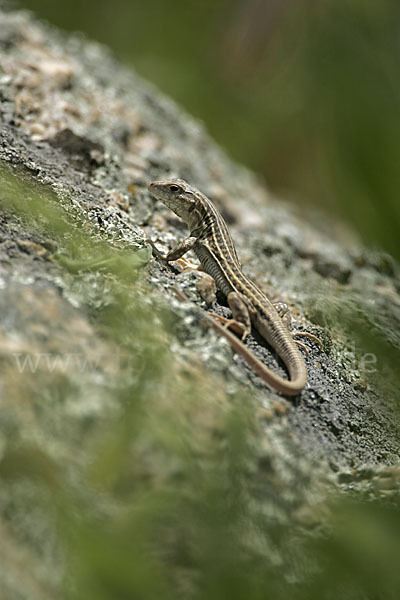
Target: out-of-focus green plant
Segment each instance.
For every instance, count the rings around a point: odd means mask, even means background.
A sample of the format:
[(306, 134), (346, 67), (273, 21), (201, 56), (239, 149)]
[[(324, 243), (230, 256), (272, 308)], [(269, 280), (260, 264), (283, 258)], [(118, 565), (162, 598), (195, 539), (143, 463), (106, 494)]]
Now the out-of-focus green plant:
[(362, 503), (355, 501), (343, 501), (332, 508), (334, 515), (331, 524), (332, 528), (329, 536), (319, 541), (311, 540), (311, 551), (314, 556), (319, 556), (321, 560), (321, 569), (312, 576), (303, 589), (304, 598), (316, 598), (371, 599), (394, 600), (398, 597), (400, 589), (400, 576), (397, 558), (400, 548), (399, 532), (400, 528), (400, 514), (398, 505), (389, 502), (386, 506), (379, 502)]

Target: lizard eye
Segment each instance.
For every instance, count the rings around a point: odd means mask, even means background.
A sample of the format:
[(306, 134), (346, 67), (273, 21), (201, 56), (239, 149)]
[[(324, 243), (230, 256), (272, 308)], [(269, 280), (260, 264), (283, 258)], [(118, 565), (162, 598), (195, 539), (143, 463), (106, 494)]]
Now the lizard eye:
[(179, 191), (179, 187), (176, 185), (170, 185), (169, 188), (170, 192), (175, 193)]

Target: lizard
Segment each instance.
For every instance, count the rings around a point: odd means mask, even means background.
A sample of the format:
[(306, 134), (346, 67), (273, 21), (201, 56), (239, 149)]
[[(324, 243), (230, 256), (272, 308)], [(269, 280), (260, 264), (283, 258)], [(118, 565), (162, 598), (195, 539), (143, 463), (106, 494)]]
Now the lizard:
[[(306, 385), (307, 375), (306, 368), (302, 354), (296, 344), (303, 345), (294, 340), (288, 327), (281, 316), (287, 306), (282, 303), (273, 304), (268, 298), (243, 272), (231, 237), (225, 221), (220, 213), (208, 197), (182, 179), (173, 178), (149, 183), (149, 193), (168, 207), (187, 224), (190, 234), (165, 255), (161, 253), (150, 239), (149, 241), (156, 255), (165, 262), (176, 261), (192, 249), (201, 263), (201, 268), (214, 279), (217, 287), (226, 297), (233, 317), (227, 324), (240, 324), (243, 334), (242, 340), (250, 333), (252, 325), (284, 362), (289, 374), (289, 381), (271, 371), (243, 344), (240, 352), (254, 370), (268, 385), (284, 395), (298, 395)], [(234, 344), (234, 349), (239, 350), (240, 341), (231, 334), (227, 338), (235, 338), (238, 343)], [(310, 334), (299, 332), (300, 335), (307, 335), (319, 342), (318, 338)]]

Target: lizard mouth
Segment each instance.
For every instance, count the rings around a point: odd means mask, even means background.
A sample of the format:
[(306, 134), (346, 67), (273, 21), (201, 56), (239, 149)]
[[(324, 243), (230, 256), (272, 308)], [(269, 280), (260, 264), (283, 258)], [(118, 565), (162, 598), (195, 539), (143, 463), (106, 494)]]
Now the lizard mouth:
[(155, 181), (148, 184), (147, 187), (151, 194), (157, 197), (160, 191), (160, 182)]
[(181, 190), (179, 186), (175, 184), (175, 180), (171, 179), (166, 181), (154, 181), (148, 184), (148, 189), (151, 194), (157, 199), (163, 202), (167, 206), (173, 210), (179, 203), (177, 199), (178, 195)]
[(147, 185), (149, 192), (156, 198), (162, 201), (167, 201), (169, 198), (168, 189), (166, 186), (165, 182), (161, 181), (154, 181), (150, 183)]
[(172, 178), (171, 179), (158, 181), (154, 181), (148, 184), (148, 189), (152, 196), (161, 201), (166, 206), (172, 210), (178, 216), (188, 224), (192, 223), (193, 219), (191, 214), (192, 210), (193, 201), (191, 198), (192, 192), (187, 189), (187, 185), (183, 180)]
[(153, 197), (160, 201), (166, 206), (175, 212), (177, 211), (177, 202), (175, 198), (171, 198), (168, 192), (168, 188), (166, 187), (165, 182), (159, 181), (154, 181), (147, 185), (149, 191)]

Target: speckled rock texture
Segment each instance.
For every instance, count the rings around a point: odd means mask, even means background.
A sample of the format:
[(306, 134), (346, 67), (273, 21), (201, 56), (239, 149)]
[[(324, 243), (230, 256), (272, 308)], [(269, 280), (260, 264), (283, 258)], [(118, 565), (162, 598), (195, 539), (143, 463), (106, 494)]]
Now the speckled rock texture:
[[(344, 488), (362, 486), (392, 487), (400, 454), (398, 396), (390, 385), (384, 387), (382, 380), (389, 381), (390, 365), (383, 364), (372, 343), (375, 336), (396, 352), (400, 344), (400, 270), (391, 257), (363, 248), (352, 233), (316, 213), (302, 211), (271, 196), (257, 176), (231, 161), (206, 134), (203, 127), (152, 86), (116, 62), (107, 49), (74, 35), (65, 35), (36, 20), (31, 14), (0, 4), (0, 162), (54, 190), (64, 211), (84, 227), (87, 223), (98, 237), (119, 248), (141, 249), (149, 235), (164, 251), (185, 235), (185, 227), (168, 210), (150, 197), (145, 185), (152, 180), (171, 175), (184, 178), (211, 197), (227, 221), (245, 271), (272, 299), (285, 301), (290, 308), (293, 329), (312, 333), (320, 338), (324, 348), (306, 340), (308, 384), (298, 398), (286, 399), (267, 387), (216, 334), (201, 327), (199, 315), (204, 309), (230, 315), (222, 296), (208, 307), (196, 291), (196, 273), (182, 272), (179, 263), (167, 267), (156, 260), (148, 261), (147, 278), (157, 300), (175, 315), (178, 335), (171, 342), (179, 362), (190, 362), (194, 355), (205, 378), (212, 372), (224, 388), (245, 388), (254, 398), (272, 455), (288, 465), (301, 460), (307, 473), (319, 468), (325, 479)], [(119, 371), (112, 358), (116, 354), (93, 325), (74, 283), (74, 276), (52, 261), (53, 241), (41, 237), (20, 217), (5, 211), (0, 214), (0, 298), (1, 408), (10, 420), (1, 425), (2, 440), (34, 419), (36, 438), (50, 439), (60, 460), (79, 439), (91, 418), (105, 419), (114, 410), (111, 392)], [(12, 400), (20, 394), (15, 357), (62, 354), (100, 360), (100, 374), (73, 372), (70, 384), (87, 387), (79, 406), (72, 401), (58, 413), (52, 412), (50, 396), (45, 416), (33, 413), (28, 404), (17, 413)], [(27, 549), (14, 539), (5, 489), (0, 493), (3, 564), (7, 564), (7, 576), (3, 575), (4, 590), (14, 589), (13, 574)], [(248, 337), (247, 346), (271, 368), (285, 373), (282, 364), (257, 335)], [(21, 590), (39, 585), (42, 559), (37, 558)], [(191, 300), (191, 305), (179, 304), (170, 287), (179, 286)], [(94, 304), (102, 293), (89, 278), (85, 284)], [(363, 347), (353, 329), (353, 324), (371, 334)], [(46, 534), (30, 531), (31, 542)], [(44, 597), (42, 588), (29, 597)]]

